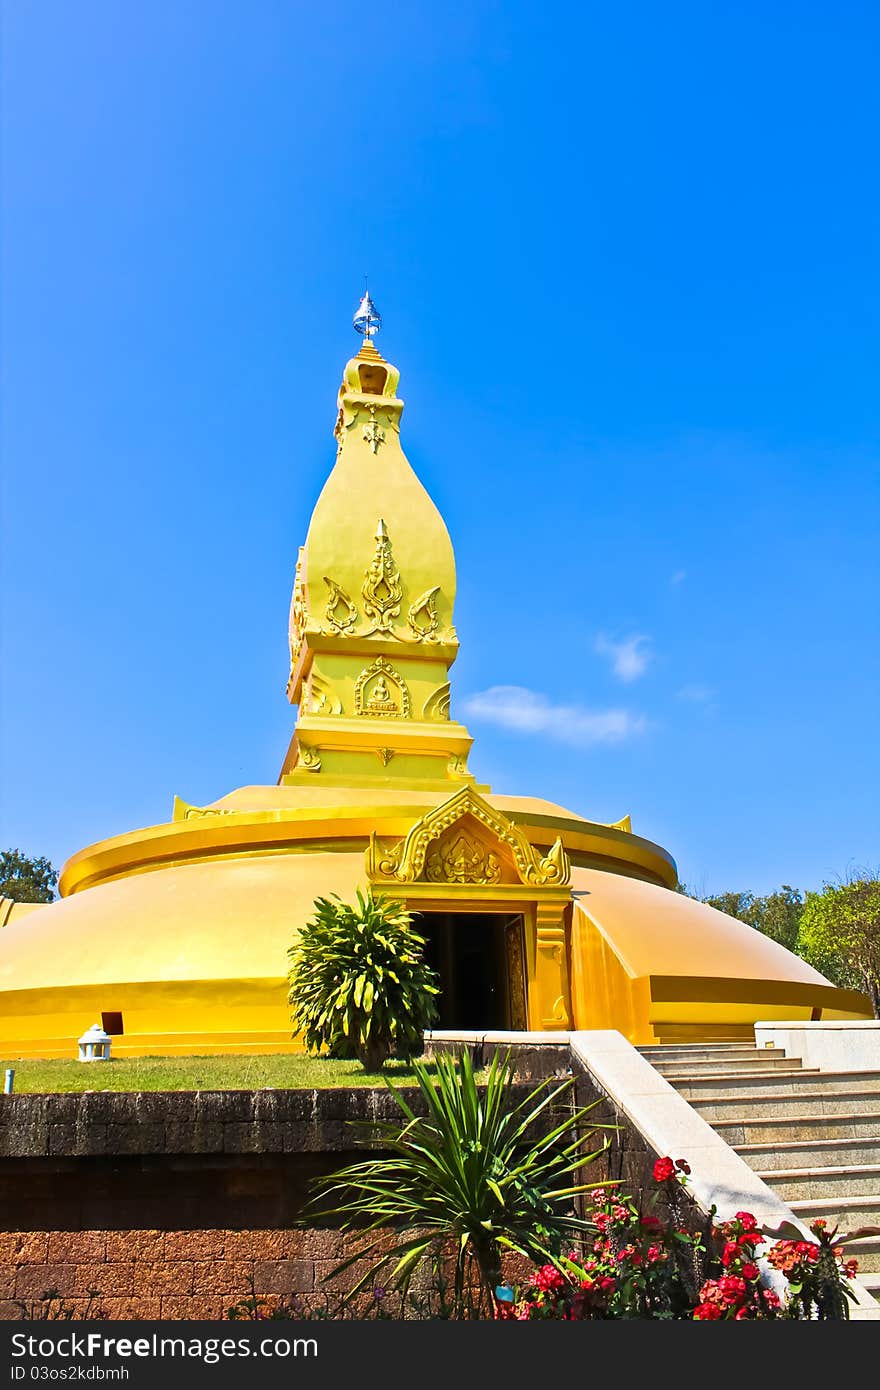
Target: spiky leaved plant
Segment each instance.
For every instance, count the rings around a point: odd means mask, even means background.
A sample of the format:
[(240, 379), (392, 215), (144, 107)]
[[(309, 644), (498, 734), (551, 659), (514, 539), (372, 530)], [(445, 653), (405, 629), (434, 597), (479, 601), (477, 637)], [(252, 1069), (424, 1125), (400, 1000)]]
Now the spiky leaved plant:
[[(589, 1153), (599, 1127), (583, 1123), (592, 1107), (568, 1107), (562, 1120), (548, 1108), (558, 1106), (574, 1084), (573, 1078), (554, 1088), (547, 1080), (518, 1102), (513, 1090), (514, 1069), (509, 1055), (494, 1054), (484, 1082), (478, 1086), (467, 1050), (457, 1061), (442, 1053), (436, 1058), (435, 1073), (418, 1061), (414, 1067), (426, 1115), (416, 1115), (390, 1081), (386, 1081), (402, 1114), (402, 1121), (371, 1125), (373, 1140), (382, 1153), (316, 1180), (310, 1208), (314, 1216), (335, 1218), (344, 1229), (359, 1228), (364, 1236), (354, 1254), (331, 1272), (336, 1276), (357, 1261), (368, 1261), (367, 1272), (353, 1285), (349, 1298), (378, 1279), (406, 1292), (417, 1267), (442, 1255), (451, 1261), (453, 1272), (453, 1316), (464, 1316), (469, 1304), (469, 1287), (476, 1273), (478, 1309), (485, 1314), (494, 1306), (494, 1290), (502, 1280), (502, 1253), (514, 1251), (537, 1263), (562, 1266), (562, 1253), (580, 1231), (595, 1229), (574, 1210), (576, 1195), (598, 1185), (578, 1182), (581, 1170), (607, 1148), (607, 1138)], [(389, 1251), (384, 1235), (371, 1235), (387, 1225), (398, 1230), (396, 1246)]]
[(291, 1014), (294, 1031), (303, 1035), (309, 1050), (329, 1049), (332, 1053), (354, 1055), (368, 1071), (379, 1071), (392, 1052), (406, 1057), (423, 1051), (423, 1033), (436, 1016), (435, 997), (439, 991), (436, 973), (423, 961), (425, 939), (413, 929), (411, 914), (395, 901), (358, 890), (356, 904), (347, 904), (337, 896), (315, 900), (314, 914), (288, 952)]

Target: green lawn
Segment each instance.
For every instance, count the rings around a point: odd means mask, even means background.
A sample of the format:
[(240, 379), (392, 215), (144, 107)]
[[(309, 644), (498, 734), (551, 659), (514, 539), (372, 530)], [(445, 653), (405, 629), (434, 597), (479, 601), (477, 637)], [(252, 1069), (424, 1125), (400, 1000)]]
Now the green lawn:
[(412, 1068), (402, 1062), (388, 1062), (381, 1076), (367, 1074), (356, 1061), (340, 1061), (297, 1055), (146, 1057), (83, 1064), (75, 1060), (23, 1060), (11, 1063), (0, 1060), (0, 1071), (11, 1065), (15, 1071), (15, 1093), (48, 1093), (94, 1091), (155, 1091), (284, 1088), (321, 1088), (383, 1085), (382, 1075), (398, 1083), (415, 1084)]

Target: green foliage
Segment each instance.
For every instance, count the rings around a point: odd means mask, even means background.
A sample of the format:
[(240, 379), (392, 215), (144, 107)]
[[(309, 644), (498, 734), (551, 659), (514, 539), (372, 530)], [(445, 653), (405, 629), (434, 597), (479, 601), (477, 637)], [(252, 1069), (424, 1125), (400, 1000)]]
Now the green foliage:
[(424, 1031), (436, 1016), (437, 976), (423, 960), (424, 938), (413, 929), (411, 915), (398, 903), (358, 891), (356, 905), (345, 904), (337, 897), (316, 899), (314, 914), (288, 953), (291, 1015), (294, 1031), (303, 1034), (308, 1049), (328, 1048), (332, 1056), (355, 1056), (369, 1072), (379, 1070), (392, 1053), (406, 1057), (422, 1053)]
[(858, 870), (846, 881), (835, 884), (826, 883), (821, 892), (808, 894), (800, 925), (797, 950), (810, 963), (840, 986), (864, 990), (871, 996), (875, 1017), (880, 1017), (880, 878), (866, 870)]
[[(597, 1132), (583, 1126), (590, 1108), (566, 1107), (561, 1121), (553, 1110), (574, 1084), (573, 1080), (553, 1089), (547, 1081), (518, 1103), (512, 1093), (514, 1069), (509, 1058), (494, 1054), (483, 1089), (477, 1085), (467, 1051), (457, 1061), (442, 1055), (436, 1061), (436, 1081), (418, 1061), (414, 1066), (426, 1114), (418, 1117), (388, 1082), (404, 1120), (370, 1127), (382, 1157), (368, 1159), (316, 1180), (311, 1213), (364, 1231), (360, 1248), (333, 1271), (334, 1276), (361, 1260), (369, 1267), (349, 1292), (352, 1298), (381, 1275), (405, 1293), (416, 1270), (448, 1257), (453, 1267), (452, 1316), (464, 1316), (475, 1283), (478, 1300), (470, 1312), (489, 1310), (501, 1275), (501, 1253), (512, 1250), (534, 1261), (560, 1266), (563, 1243), (588, 1226), (575, 1212), (574, 1199), (590, 1187), (572, 1180), (608, 1145), (605, 1139), (593, 1153), (584, 1151)], [(389, 1251), (385, 1237), (374, 1233), (388, 1225), (398, 1229), (397, 1246)]]
[[(248, 1055), (114, 1058), (99, 1065), (100, 1089), (118, 1092), (285, 1089), (345, 1089), (366, 1087), (377, 1084), (355, 1059), (340, 1060), (299, 1054), (289, 1055)], [(14, 1062), (16, 1093), (76, 1093), (96, 1087), (96, 1068), (68, 1059), (21, 1059)], [(414, 1072), (408, 1062), (388, 1061), (385, 1070), (401, 1085), (416, 1085)]]
[(51, 903), (54, 899), (58, 876), (58, 872), (46, 857), (30, 858), (17, 849), (0, 851), (0, 897), (5, 897), (19, 903)]

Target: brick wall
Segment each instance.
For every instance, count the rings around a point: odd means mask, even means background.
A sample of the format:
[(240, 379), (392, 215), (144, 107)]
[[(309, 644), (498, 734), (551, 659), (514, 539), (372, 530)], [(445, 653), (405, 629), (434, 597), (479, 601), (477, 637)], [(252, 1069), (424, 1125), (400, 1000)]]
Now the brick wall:
[[(321, 1305), (340, 1281), (322, 1283), (339, 1261), (352, 1251), (351, 1237), (326, 1229), (276, 1230), (235, 1230), (223, 1229), (172, 1231), (137, 1229), (0, 1233), (0, 1318), (44, 1317), (63, 1310), (77, 1317), (147, 1319), (213, 1319), (253, 1291), (307, 1308)], [(52, 1290), (59, 1296), (52, 1301), (45, 1296)]]
[[(353, 1160), (362, 1136), (348, 1122), (398, 1118), (400, 1113), (385, 1087), (346, 1090), (54, 1095), (0, 1095), (0, 1319), (59, 1316), (153, 1319), (219, 1318), (227, 1308), (253, 1293), (310, 1310), (335, 1301), (334, 1283), (323, 1283), (336, 1264), (354, 1250), (351, 1237), (331, 1228), (296, 1227), (313, 1178)], [(356, 1267), (336, 1281), (350, 1287), (365, 1269)], [(418, 1090), (406, 1088), (406, 1101), (417, 1111), (422, 1107)], [(515, 1099), (521, 1100), (533, 1086), (518, 1084)], [(540, 1064), (529, 1058), (528, 1075), (536, 1075)]]

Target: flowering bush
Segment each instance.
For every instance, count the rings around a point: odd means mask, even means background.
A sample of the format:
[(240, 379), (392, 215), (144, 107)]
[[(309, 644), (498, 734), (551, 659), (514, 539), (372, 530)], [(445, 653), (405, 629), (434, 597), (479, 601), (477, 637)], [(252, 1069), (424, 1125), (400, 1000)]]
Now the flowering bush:
[[(784, 1306), (775, 1291), (762, 1285), (759, 1261), (767, 1241), (752, 1213), (740, 1211), (729, 1221), (717, 1223), (713, 1213), (704, 1230), (691, 1231), (681, 1217), (679, 1197), (690, 1170), (685, 1161), (662, 1157), (654, 1164), (653, 1175), (658, 1188), (645, 1211), (610, 1184), (591, 1192), (594, 1237), (586, 1254), (574, 1253), (535, 1269), (526, 1286), (496, 1305), (496, 1317), (503, 1320), (648, 1318), (653, 1319), (737, 1320), (778, 1318), (847, 1318), (851, 1293), (847, 1281), (857, 1270), (856, 1260), (844, 1261), (842, 1245), (820, 1220), (811, 1226), (816, 1241), (779, 1240), (766, 1251), (766, 1263), (787, 1275), (788, 1297)], [(661, 1193), (672, 1216), (662, 1219), (652, 1211)]]
[(761, 1286), (757, 1256), (758, 1248), (765, 1243), (765, 1238), (757, 1228), (757, 1222), (751, 1213), (740, 1211), (732, 1220), (713, 1227), (713, 1234), (722, 1247), (717, 1259), (722, 1271), (718, 1276), (705, 1281), (699, 1290), (699, 1301), (693, 1312), (693, 1318), (699, 1320), (733, 1319), (738, 1320), (775, 1317), (780, 1311), (780, 1301), (775, 1292)]
[(809, 1227), (816, 1238), (814, 1242), (785, 1240), (778, 1241), (767, 1253), (768, 1264), (786, 1274), (789, 1292), (789, 1308), (797, 1310), (791, 1315), (806, 1318), (815, 1317), (822, 1320), (848, 1318), (847, 1298), (851, 1295), (846, 1282), (857, 1274), (858, 1264), (855, 1259), (845, 1260), (843, 1246), (838, 1240), (838, 1227), (829, 1233), (826, 1220), (817, 1219)]

